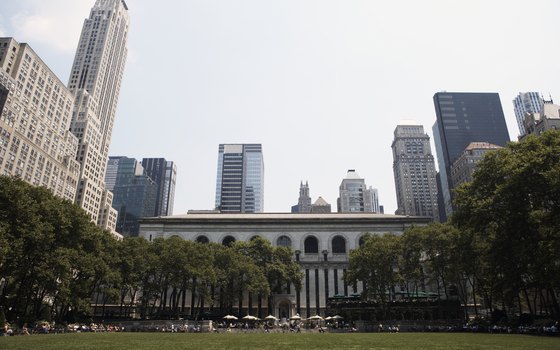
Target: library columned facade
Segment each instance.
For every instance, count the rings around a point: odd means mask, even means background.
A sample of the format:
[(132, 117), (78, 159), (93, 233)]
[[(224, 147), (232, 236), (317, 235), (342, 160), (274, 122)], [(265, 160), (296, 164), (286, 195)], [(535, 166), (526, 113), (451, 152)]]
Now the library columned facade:
[[(279, 318), (288, 318), (298, 313), (304, 318), (317, 314), (325, 316), (327, 299), (336, 295), (349, 296), (363, 291), (363, 285), (347, 285), (343, 279), (344, 272), (348, 269), (350, 251), (359, 247), (362, 237), (367, 234), (382, 234), (386, 233), (401, 234), (408, 228), (414, 225), (427, 225), (432, 218), (367, 213), (297, 214), (277, 213), (225, 214), (214, 212), (190, 212), (185, 215), (141, 219), (140, 236), (150, 241), (158, 237), (165, 238), (177, 236), (187, 240), (228, 244), (233, 241), (247, 241), (257, 236), (267, 239), (275, 246), (289, 246), (294, 252), (294, 258), (300, 265), (304, 275), (302, 287), (299, 292), (293, 288), (282, 294), (271, 295), (274, 310), (263, 310), (264, 315), (271, 314)], [(245, 296), (239, 314), (246, 314), (256, 310), (253, 297)], [(188, 295), (187, 300), (192, 301), (194, 307), (198, 301)]]

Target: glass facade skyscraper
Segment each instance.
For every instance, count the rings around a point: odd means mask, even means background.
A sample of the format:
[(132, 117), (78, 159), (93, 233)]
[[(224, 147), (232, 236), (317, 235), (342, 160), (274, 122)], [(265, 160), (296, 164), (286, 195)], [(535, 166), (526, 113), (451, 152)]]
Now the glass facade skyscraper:
[(528, 133), (525, 127), (525, 117), (526, 113), (539, 113), (543, 111), (544, 101), (538, 92), (528, 92), (522, 93), (520, 92), (513, 101), (514, 106), (514, 110), (516, 118), (520, 132), (520, 137)]
[(355, 170), (351, 169), (347, 171), (347, 177), (343, 179), (339, 188), (339, 197), (337, 200), (337, 211), (342, 213), (363, 212), (369, 212), (378, 213), (380, 212), (377, 189), (367, 187), (364, 179), (359, 177)]
[(145, 173), (157, 184), (157, 191), (154, 216), (169, 216), (173, 214), (173, 208), (177, 171), (177, 167), (173, 161), (168, 161), (163, 158), (143, 158), (142, 163)]
[[(445, 213), (447, 217), (452, 213), (452, 194), (451, 167), (471, 142), (488, 142), (500, 146), (505, 146), (510, 139), (500, 99), (498, 93), (472, 93), (440, 92), (435, 94), (433, 98), (436, 114), (436, 121), (433, 127), (434, 138), (440, 175), (441, 189), (441, 200), (439, 204), (444, 205)], [(447, 218), (441, 218), (443, 222)]]
[(261, 144), (219, 144), (215, 207), (222, 212), (256, 213), (263, 212), (264, 202), (264, 164)]
[(107, 186), (113, 193), (112, 207), (118, 211), (116, 226), (116, 231), (125, 236), (138, 236), (139, 219), (143, 217), (153, 217), (156, 203), (157, 188), (157, 184), (147, 175), (142, 166), (136, 159), (125, 157), (109, 157), (108, 168), (112, 170), (106, 173), (106, 178)]

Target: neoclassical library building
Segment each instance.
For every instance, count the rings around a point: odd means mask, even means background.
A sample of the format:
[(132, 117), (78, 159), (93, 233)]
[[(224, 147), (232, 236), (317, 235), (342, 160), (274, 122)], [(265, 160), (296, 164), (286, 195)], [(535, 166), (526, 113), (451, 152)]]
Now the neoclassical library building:
[[(287, 319), (298, 313), (303, 317), (309, 317), (316, 314), (325, 316), (326, 312), (327, 298), (335, 296), (349, 296), (363, 291), (363, 285), (347, 285), (343, 279), (344, 272), (348, 269), (350, 251), (359, 247), (362, 237), (367, 234), (401, 234), (408, 228), (414, 225), (426, 225), (431, 222), (431, 218), (368, 213), (335, 213), (327, 214), (273, 213), (227, 214), (211, 211), (193, 211), (186, 214), (165, 217), (143, 218), (140, 224), (139, 236), (151, 241), (158, 237), (165, 238), (178, 236), (184, 239), (206, 243), (211, 242), (229, 244), (234, 241), (247, 241), (257, 236), (267, 239), (275, 246), (288, 246), (294, 251), (294, 260), (300, 264), (304, 276), (301, 290), (298, 292), (293, 288), (285, 293), (272, 295), (273, 310), (263, 310), (264, 315), (271, 314), (281, 319)], [(238, 314), (247, 314), (255, 310), (254, 299), (245, 295)], [(187, 296), (192, 308), (199, 302), (191, 296)]]

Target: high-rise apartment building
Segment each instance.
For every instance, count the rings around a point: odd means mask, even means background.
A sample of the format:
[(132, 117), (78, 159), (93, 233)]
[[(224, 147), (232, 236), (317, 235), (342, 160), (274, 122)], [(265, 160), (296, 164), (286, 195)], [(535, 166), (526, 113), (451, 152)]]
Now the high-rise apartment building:
[(0, 38), (0, 175), (20, 176), (27, 183), (48, 188), (57, 196), (70, 200), (74, 200), (79, 176), (79, 164), (75, 158), (79, 140), (69, 131), (73, 102), (73, 97), (71, 93), (28, 44), (18, 42), (12, 38)]
[(548, 101), (545, 101), (541, 112), (535, 113), (526, 113), (524, 122), (526, 134), (520, 137), (520, 140), (529, 135), (539, 135), (545, 131), (551, 129), (560, 129), (560, 105), (554, 104), (552, 100)]
[(441, 189), (441, 204), (444, 208), (445, 217), (439, 217), (444, 222), (452, 212), (452, 193), (451, 166), (463, 152), (471, 142), (486, 142), (501, 146), (505, 146), (510, 140), (499, 96), (497, 93), (472, 93), (440, 92), (435, 94), (433, 98), (436, 112), (436, 121), (433, 127), (434, 138), (440, 175)]
[(429, 137), (424, 131), (424, 127), (413, 121), (404, 121), (396, 127), (392, 144), (393, 156), (393, 167), (398, 207), (395, 214), (399, 215), (422, 216), (428, 216), (439, 222), (439, 214), (437, 200), (437, 188), (435, 164), (431, 150)]
[(356, 173), (354, 169), (348, 170), (346, 178), (343, 179), (339, 188), (339, 197), (337, 200), (337, 211), (342, 213), (363, 212), (370, 212), (379, 213), (379, 206), (377, 190), (371, 187), (367, 188), (365, 180)]
[(114, 231), (111, 220), (100, 215), (108, 215), (112, 216), (116, 214), (107, 201), (111, 196), (105, 192), (104, 180), (109, 148), (125, 61), (127, 54), (127, 42), (129, 22), (128, 9), (124, 0), (97, 0), (83, 26), (69, 80), (68, 87), (75, 97), (74, 107), (70, 129), (79, 139), (77, 158), (81, 166), (77, 193), (75, 200), (92, 218), (96, 223), (104, 228)]
[(169, 216), (173, 214), (174, 195), (175, 191), (177, 171), (177, 167), (173, 161), (167, 161), (163, 158), (142, 158), (142, 165), (146, 174), (154, 181), (157, 186), (157, 190), (154, 216)]
[(153, 217), (155, 212), (157, 189), (157, 184), (147, 175), (142, 166), (136, 159), (125, 157), (109, 157), (109, 162), (108, 169), (112, 170), (106, 174), (106, 180), (109, 184), (110, 191), (106, 191), (113, 194), (112, 205), (114, 209), (118, 211), (118, 215), (116, 223), (116, 231), (125, 236), (138, 236), (139, 219), (143, 217)]
[(502, 147), (485, 142), (471, 142), (457, 160), (452, 164), (451, 171), (452, 185), (454, 189), (461, 184), (467, 182), (471, 182), (473, 179), (473, 175), (477, 165), (483, 158), (486, 153), (490, 151), (494, 151), (500, 149)]
[(311, 199), (309, 195), (309, 186), (307, 180), (306, 183), (301, 182), (300, 185), (299, 196), (297, 205), (292, 206), (291, 211), (293, 213), (310, 213), (311, 211)]
[(525, 127), (525, 115), (528, 113), (541, 113), (544, 103), (544, 102), (541, 96), (538, 92), (526, 92), (524, 93), (520, 92), (513, 101), (514, 106), (514, 110), (516, 118), (520, 132), (520, 137), (528, 133)]
[(261, 144), (220, 144), (219, 147), (215, 206), (222, 212), (255, 213), (263, 212), (264, 204), (264, 164)]

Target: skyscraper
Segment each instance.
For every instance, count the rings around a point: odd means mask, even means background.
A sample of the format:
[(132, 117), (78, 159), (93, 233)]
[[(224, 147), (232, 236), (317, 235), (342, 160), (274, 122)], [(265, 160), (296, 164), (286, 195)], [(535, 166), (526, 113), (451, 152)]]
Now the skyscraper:
[(516, 118), (520, 132), (520, 136), (526, 135), (527, 131), (524, 124), (525, 122), (525, 117), (526, 113), (540, 113), (543, 108), (544, 102), (539, 93), (537, 92), (528, 92), (522, 93), (520, 92), (513, 101), (514, 106), (514, 110)]
[(377, 190), (371, 187), (367, 188), (364, 179), (359, 177), (359, 175), (353, 169), (348, 170), (346, 178), (343, 179), (339, 188), (339, 197), (337, 200), (337, 211), (342, 213), (361, 212), (372, 212), (379, 213), (379, 205), (378, 201)]
[(177, 167), (173, 161), (167, 161), (163, 158), (142, 158), (142, 165), (146, 174), (154, 181), (157, 186), (157, 190), (154, 216), (169, 216), (173, 214), (173, 208), (177, 171)]
[(143, 217), (154, 217), (156, 203), (157, 185), (145, 172), (141, 164), (135, 158), (121, 157), (109, 157), (109, 168), (116, 171), (107, 172), (106, 179), (110, 184), (114, 174), (114, 183), (108, 185), (113, 194), (112, 206), (118, 211), (118, 215), (116, 225), (116, 231), (121, 234), (127, 236), (138, 236), (139, 219)]
[[(449, 216), (452, 212), (452, 195), (451, 166), (463, 152), (471, 142), (486, 142), (501, 146), (505, 146), (510, 140), (499, 96), (497, 93), (470, 93), (440, 92), (435, 94), (433, 98), (436, 112), (436, 121), (433, 127), (434, 138), (440, 175), (441, 190), (442, 203), (445, 209), (445, 215)], [(445, 222), (446, 218), (439, 218)]]
[(75, 202), (81, 206), (98, 225), (113, 231), (112, 222), (99, 214), (115, 215), (106, 199), (112, 197), (105, 193), (104, 180), (112, 131), (127, 51), (126, 45), (129, 25), (128, 9), (124, 0), (97, 0), (83, 26), (67, 88), (76, 96), (70, 129), (79, 139), (77, 158), (80, 164), (80, 177)]
[(222, 212), (255, 213), (263, 212), (264, 204), (264, 164), (261, 144), (220, 144), (219, 147), (215, 206)]
[(297, 205), (292, 206), (291, 212), (294, 213), (310, 213), (311, 211), (311, 199), (309, 195), (309, 186), (307, 180), (306, 183), (301, 182), (300, 185), (299, 196)]
[(437, 192), (436, 173), (433, 154), (432, 154), (428, 135), (424, 133), (424, 128), (413, 121), (404, 121), (396, 127), (394, 134), (394, 139), (392, 143), (394, 180), (396, 189), (398, 207), (395, 213), (399, 215), (422, 216), (428, 216), (434, 218), (434, 220), (439, 221), (439, 214), (437, 202)]
[(78, 140), (69, 130), (73, 100), (71, 93), (28, 44), (18, 42), (12, 38), (0, 38), (0, 174), (20, 176), (27, 183), (48, 188), (57, 196), (70, 200), (74, 200), (79, 176), (79, 164), (75, 159)]

